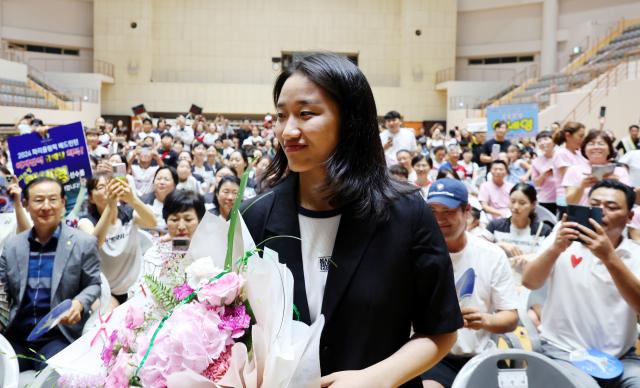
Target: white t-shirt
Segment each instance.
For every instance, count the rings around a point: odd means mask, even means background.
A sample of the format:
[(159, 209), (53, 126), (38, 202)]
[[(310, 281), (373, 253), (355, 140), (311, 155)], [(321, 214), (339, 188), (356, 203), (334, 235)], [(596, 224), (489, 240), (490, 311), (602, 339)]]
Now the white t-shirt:
[[(477, 307), (481, 312), (492, 313), (504, 310), (514, 310), (518, 308), (517, 293), (513, 282), (511, 267), (504, 251), (498, 246), (472, 234), (466, 233), (467, 244), (461, 252), (450, 253), (456, 282), (468, 268), (473, 268), (476, 275), (474, 289), (470, 299), (464, 302), (465, 307)], [(489, 331), (463, 328), (458, 330), (458, 338), (450, 353), (456, 355), (472, 356), (496, 347), (490, 339)]]
[[(547, 282), (549, 287), (542, 311), (541, 338), (561, 349), (569, 351), (594, 348), (619, 358), (634, 345), (638, 336), (636, 313), (622, 297), (611, 276), (602, 261), (596, 257), (581, 242), (575, 242), (557, 258)], [(640, 245), (624, 237), (615, 252), (636, 277), (640, 276)], [(546, 238), (540, 250), (542, 252), (552, 245), (555, 239), (555, 231)]]
[(145, 169), (141, 168), (139, 165), (135, 164), (131, 166), (131, 174), (134, 178), (136, 191), (138, 196), (142, 196), (149, 193), (153, 192), (153, 180), (156, 172), (159, 166), (150, 166)]
[(180, 128), (175, 126), (170, 129), (170, 133), (173, 135), (174, 139), (178, 139), (182, 141), (184, 145), (184, 149), (188, 151), (194, 139), (194, 132), (192, 126), (185, 126), (184, 128)]
[(137, 280), (141, 265), (141, 255), (138, 230), (134, 222), (135, 217), (124, 224), (118, 217), (115, 224), (109, 227), (104, 244), (100, 247), (99, 251), (101, 259), (102, 269), (109, 282), (112, 294), (117, 295), (126, 294), (128, 290)]
[(214, 144), (216, 139), (220, 138), (218, 133), (206, 133), (203, 137), (203, 141), (202, 141), (205, 145), (210, 146)]
[(314, 322), (320, 316), (327, 277), (330, 266), (335, 264), (332, 259), (333, 250), (341, 216), (338, 212), (315, 212), (300, 208), (298, 216), (299, 220), (303, 266), (306, 292), (311, 321)]
[(383, 131), (380, 135), (380, 137), (383, 147), (390, 138), (394, 141), (393, 142), (392, 146), (388, 149), (385, 152), (386, 159), (389, 166), (397, 164), (396, 153), (401, 150), (406, 150), (412, 152), (418, 148), (414, 132), (413, 130), (401, 127), (397, 133), (393, 134), (388, 130)]
[(187, 180), (183, 182), (179, 182), (175, 189), (178, 190), (185, 190), (194, 192), (199, 194), (203, 194), (203, 192), (200, 183), (196, 178), (191, 175), (192, 176), (189, 176)]
[(625, 153), (618, 161), (629, 166), (629, 182), (632, 187), (636, 187), (640, 186), (640, 150), (635, 150)]
[(167, 228), (167, 226), (162, 214), (163, 206), (164, 206), (163, 202), (161, 202), (156, 198), (155, 197), (152, 206), (152, 211), (156, 220), (156, 230), (160, 231), (165, 232)]
[(98, 145), (95, 149), (91, 150), (89, 147), (89, 154), (99, 159), (105, 156), (109, 155), (109, 150), (106, 148), (100, 145)]
[(109, 144), (111, 140), (111, 137), (106, 132), (98, 137), (99, 141), (102, 146), (107, 147)]
[(263, 138), (260, 136), (255, 137), (251, 136), (249, 136), (243, 141), (242, 145), (243, 147), (248, 145), (251, 146), (255, 146), (260, 142), (264, 142)]
[(156, 144), (160, 143), (160, 139), (161, 139), (159, 134), (153, 132), (147, 133), (143, 132), (139, 132), (138, 136), (140, 140), (144, 140), (147, 137), (151, 137), (154, 139), (154, 143)]

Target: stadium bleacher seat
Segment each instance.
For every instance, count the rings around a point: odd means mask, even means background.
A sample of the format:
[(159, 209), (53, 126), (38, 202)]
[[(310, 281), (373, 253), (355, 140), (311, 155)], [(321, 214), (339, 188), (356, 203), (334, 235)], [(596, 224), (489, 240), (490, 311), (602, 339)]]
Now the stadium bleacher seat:
[(13, 80), (3, 79), (0, 78), (0, 105), (49, 109), (57, 109), (57, 105), (50, 101), (45, 100), (36, 90), (30, 88), (27, 83)]

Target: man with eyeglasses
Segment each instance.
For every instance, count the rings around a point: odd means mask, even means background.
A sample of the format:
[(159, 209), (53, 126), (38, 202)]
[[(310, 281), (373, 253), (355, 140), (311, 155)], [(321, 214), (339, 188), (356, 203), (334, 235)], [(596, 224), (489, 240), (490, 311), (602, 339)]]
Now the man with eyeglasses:
[[(101, 293), (100, 265), (96, 241), (94, 237), (66, 226), (61, 220), (65, 210), (65, 198), (62, 184), (58, 180), (48, 177), (38, 177), (27, 184), (24, 190), (24, 202), (33, 222), (33, 228), (8, 239), (0, 259), (0, 279), (9, 301), (9, 317), (0, 314), (0, 332), (10, 341), (17, 355), (25, 355), (32, 359), (19, 358), (20, 370), (41, 369), (46, 365), (36, 360), (43, 356), (46, 360), (59, 352), (80, 336), (85, 323), (90, 313), (90, 306)], [(68, 299), (72, 300), (71, 308), (63, 315), (60, 324), (35, 341), (27, 341), (27, 337), (41, 319), (60, 303)]]

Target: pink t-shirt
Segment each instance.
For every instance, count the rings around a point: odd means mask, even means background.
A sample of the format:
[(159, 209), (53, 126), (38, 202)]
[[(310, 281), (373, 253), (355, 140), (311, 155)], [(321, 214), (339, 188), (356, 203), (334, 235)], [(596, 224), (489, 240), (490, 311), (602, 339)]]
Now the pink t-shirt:
[[(541, 203), (556, 203), (556, 183), (555, 176), (553, 175), (545, 178), (540, 186), (536, 187), (537, 191), (537, 200)], [(553, 170), (553, 157), (548, 158), (542, 155), (534, 159), (533, 158), (531, 172), (532, 180), (536, 179), (547, 172), (549, 170)]]
[(588, 166), (588, 160), (584, 158), (579, 150), (572, 152), (563, 145), (557, 148), (555, 151), (553, 159), (553, 173), (556, 184), (556, 203), (560, 206), (566, 206), (565, 187), (561, 184), (563, 180), (560, 174), (560, 168), (578, 165)]
[(499, 211), (502, 215), (502, 217), (498, 217), (488, 214), (486, 215), (491, 219), (496, 219), (510, 216), (509, 202), (510, 204), (510, 197), (509, 192), (513, 186), (505, 181), (501, 186), (497, 186), (491, 179), (481, 184), (478, 197), (479, 201), (483, 202)]
[[(583, 165), (575, 165), (568, 168), (565, 174), (561, 185), (566, 188), (569, 187), (577, 187), (584, 178), (591, 173), (592, 170), (590, 165), (585, 166)], [(617, 176), (620, 182), (627, 184), (629, 184), (629, 176), (626, 168), (622, 167), (616, 167), (613, 174)], [(588, 195), (589, 189), (585, 189), (578, 205), (588, 205)]]

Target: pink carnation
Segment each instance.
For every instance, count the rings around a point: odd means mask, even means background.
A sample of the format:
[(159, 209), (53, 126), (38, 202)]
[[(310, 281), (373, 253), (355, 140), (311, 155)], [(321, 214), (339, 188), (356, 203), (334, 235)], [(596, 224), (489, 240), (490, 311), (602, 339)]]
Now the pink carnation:
[(206, 303), (213, 306), (228, 305), (232, 303), (240, 293), (243, 283), (243, 278), (234, 272), (230, 272), (211, 283), (204, 285), (198, 293), (198, 300), (202, 303)]
[(246, 307), (242, 304), (237, 306), (226, 306), (223, 315), (221, 316), (222, 320), (219, 325), (219, 328), (223, 330), (227, 330), (231, 331), (231, 338), (239, 338), (243, 336), (246, 329), (250, 327), (251, 317), (246, 312)]
[[(147, 360), (139, 374), (143, 387), (166, 387), (166, 378), (175, 372), (190, 369), (200, 374), (206, 369), (213, 360), (217, 359), (224, 350), (229, 337), (228, 332), (219, 329), (220, 318), (217, 312), (200, 303), (190, 303), (178, 307), (159, 333)], [(148, 334), (139, 336), (137, 343), (138, 355), (141, 358), (147, 350), (153, 329)]]
[(125, 327), (129, 329), (136, 329), (141, 326), (144, 322), (144, 312), (140, 309), (133, 306), (130, 306), (127, 311), (125, 318)]
[(230, 364), (231, 352), (231, 346), (227, 346), (225, 351), (221, 354), (219, 358), (213, 361), (202, 373), (203, 376), (214, 382), (215, 382), (223, 378), (229, 368)]
[(118, 335), (117, 330), (114, 330), (109, 337), (106, 342), (104, 346), (103, 350), (101, 354), (101, 358), (105, 366), (109, 366), (114, 357), (113, 353), (114, 351), (114, 347), (117, 341)]
[(181, 301), (193, 293), (194, 290), (186, 283), (183, 284), (179, 286), (178, 286), (173, 289), (173, 294), (175, 298), (179, 301)]

